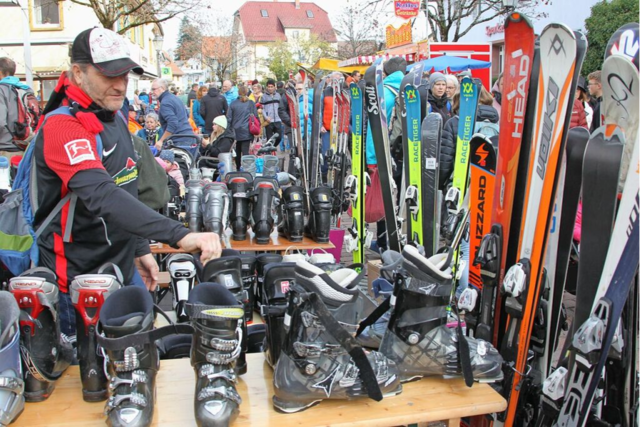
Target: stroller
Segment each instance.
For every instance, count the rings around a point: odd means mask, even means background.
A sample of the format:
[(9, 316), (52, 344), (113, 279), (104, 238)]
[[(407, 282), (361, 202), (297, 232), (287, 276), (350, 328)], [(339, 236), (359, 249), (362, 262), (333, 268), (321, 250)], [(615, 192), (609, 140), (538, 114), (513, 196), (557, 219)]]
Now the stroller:
[[(184, 201), (178, 184), (173, 178), (169, 177), (168, 185), (169, 185), (170, 198), (165, 209), (164, 215), (173, 219), (179, 220), (180, 214), (185, 211)], [(184, 148), (172, 146), (164, 148), (173, 152), (175, 156), (175, 161), (178, 165), (185, 185), (189, 178), (189, 170), (194, 166), (194, 160), (190, 152)]]

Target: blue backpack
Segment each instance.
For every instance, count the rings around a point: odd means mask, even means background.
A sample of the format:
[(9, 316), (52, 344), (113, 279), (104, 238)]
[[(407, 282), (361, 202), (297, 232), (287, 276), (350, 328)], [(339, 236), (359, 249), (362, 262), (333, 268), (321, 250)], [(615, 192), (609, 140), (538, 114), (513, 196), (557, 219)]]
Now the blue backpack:
[[(19, 165), (17, 173), (12, 186), (12, 191), (4, 196), (4, 201), (0, 206), (0, 259), (13, 274), (17, 276), (29, 269), (32, 265), (37, 266), (39, 261), (39, 252), (37, 244), (37, 239), (62, 209), (66, 203), (70, 201), (70, 205), (67, 216), (67, 226), (63, 240), (65, 243), (70, 241), (72, 224), (78, 196), (70, 192), (62, 198), (45, 219), (36, 231), (33, 226), (34, 212), (38, 210), (37, 193), (37, 184), (35, 178), (34, 138), (33, 143), (29, 144)], [(57, 115), (72, 115), (68, 107), (64, 106), (48, 113), (45, 117), (42, 127), (48, 118)], [(99, 133), (96, 137), (98, 155), (102, 158), (102, 141)]]

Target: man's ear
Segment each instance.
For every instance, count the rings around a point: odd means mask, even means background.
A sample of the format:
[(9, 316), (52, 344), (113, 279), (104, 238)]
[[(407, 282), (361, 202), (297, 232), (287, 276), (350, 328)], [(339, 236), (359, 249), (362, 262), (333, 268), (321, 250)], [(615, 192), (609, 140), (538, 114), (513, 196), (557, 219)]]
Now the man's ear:
[(71, 68), (71, 72), (74, 84), (79, 86), (82, 80), (82, 76), (83, 72), (79, 65), (77, 64), (72, 64)]

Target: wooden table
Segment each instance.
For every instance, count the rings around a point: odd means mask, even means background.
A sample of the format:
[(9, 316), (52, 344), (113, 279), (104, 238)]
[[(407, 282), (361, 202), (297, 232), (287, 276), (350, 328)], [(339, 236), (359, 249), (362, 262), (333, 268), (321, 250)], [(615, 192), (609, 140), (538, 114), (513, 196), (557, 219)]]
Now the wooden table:
[[(506, 407), (506, 401), (486, 384), (476, 384), (471, 388), (466, 387), (462, 379), (446, 380), (439, 378), (430, 378), (415, 382), (404, 384), (402, 394), (376, 402), (367, 398), (351, 401), (325, 401), (307, 410), (294, 414), (277, 413), (272, 406), (272, 370), (265, 362), (262, 354), (247, 354), (249, 370), (238, 382), (238, 390), (243, 400), (239, 416), (232, 426), (276, 426), (280, 427), (297, 426), (392, 426), (441, 420), (447, 420), (450, 427), (459, 427), (461, 417), (504, 411)], [(105, 426), (105, 418), (102, 413), (105, 403), (87, 403), (82, 400), (78, 366), (67, 369), (51, 397), (45, 402), (27, 404), (24, 412), (12, 426)], [(194, 426), (193, 403), (195, 376), (188, 359), (161, 361), (161, 369), (157, 378), (157, 398), (152, 426)]]
[[(285, 252), (289, 249), (294, 250), (329, 249), (333, 249), (334, 245), (331, 242), (327, 243), (318, 243), (309, 238), (304, 237), (302, 241), (297, 243), (291, 242), (284, 237), (278, 235), (277, 231), (271, 234), (270, 239), (270, 243), (266, 244), (258, 244), (255, 240), (253, 231), (248, 231), (246, 240), (242, 241), (238, 241), (231, 239), (230, 234), (228, 239), (224, 244), (226, 248), (230, 248), (240, 251), (274, 251)], [(151, 252), (154, 254), (161, 254), (184, 253), (182, 249), (176, 249), (161, 243), (151, 244)]]

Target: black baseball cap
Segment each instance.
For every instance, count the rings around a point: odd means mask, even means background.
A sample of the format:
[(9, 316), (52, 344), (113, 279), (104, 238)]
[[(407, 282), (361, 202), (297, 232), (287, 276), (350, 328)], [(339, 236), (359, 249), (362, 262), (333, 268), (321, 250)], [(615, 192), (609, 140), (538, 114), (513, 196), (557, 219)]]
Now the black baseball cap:
[(131, 71), (139, 75), (143, 74), (144, 70), (130, 58), (130, 51), (123, 37), (113, 31), (103, 28), (96, 27), (81, 32), (75, 39), (72, 46), (71, 59), (72, 63), (85, 63), (93, 65), (99, 71), (106, 76), (111, 77), (119, 76), (127, 73)]

